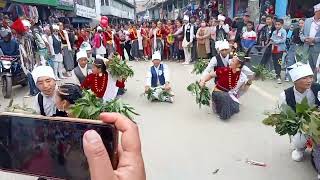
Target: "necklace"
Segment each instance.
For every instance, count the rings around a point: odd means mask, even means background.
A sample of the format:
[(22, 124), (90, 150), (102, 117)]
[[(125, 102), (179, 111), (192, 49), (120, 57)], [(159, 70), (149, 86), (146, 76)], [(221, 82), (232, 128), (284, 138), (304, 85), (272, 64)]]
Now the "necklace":
[(237, 85), (240, 75), (240, 74), (235, 77), (235, 82), (233, 87), (232, 84), (232, 69), (229, 69), (228, 77), (229, 79), (228, 78), (229, 82), (228, 80), (229, 84), (229, 90), (234, 89)]
[(95, 75), (94, 84), (95, 91), (98, 93), (101, 93), (103, 90), (106, 84), (106, 81), (105, 74), (102, 75), (103, 80), (101, 86), (99, 87), (101, 87), (99, 90), (98, 85), (98, 79), (99, 75)]

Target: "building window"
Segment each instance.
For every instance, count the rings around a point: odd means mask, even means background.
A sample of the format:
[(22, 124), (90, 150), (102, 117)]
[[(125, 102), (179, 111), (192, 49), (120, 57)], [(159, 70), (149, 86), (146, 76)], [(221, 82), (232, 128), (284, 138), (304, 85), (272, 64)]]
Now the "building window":
[(104, 6), (105, 4), (105, 0), (101, 0), (101, 6)]
[(109, 1), (110, 0), (105, 0), (105, 4), (106, 6), (110, 6)]

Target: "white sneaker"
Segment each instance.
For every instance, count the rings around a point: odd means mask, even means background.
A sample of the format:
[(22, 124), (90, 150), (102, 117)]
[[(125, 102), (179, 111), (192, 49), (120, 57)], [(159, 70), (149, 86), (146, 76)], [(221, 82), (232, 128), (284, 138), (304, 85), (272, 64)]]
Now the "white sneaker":
[(277, 84), (282, 84), (282, 82), (281, 78), (278, 78), (277, 80)]
[(296, 149), (296, 151), (295, 149), (292, 153), (292, 160), (296, 161), (297, 162), (303, 161), (302, 160), (304, 156), (304, 151), (301, 151)]
[(187, 62), (183, 62), (182, 65), (188, 65), (191, 64)]

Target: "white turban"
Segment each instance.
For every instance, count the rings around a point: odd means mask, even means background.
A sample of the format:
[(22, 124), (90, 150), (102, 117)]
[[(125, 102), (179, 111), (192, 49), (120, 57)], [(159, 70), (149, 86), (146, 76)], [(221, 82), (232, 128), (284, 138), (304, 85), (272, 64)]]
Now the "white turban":
[(314, 7), (314, 12), (320, 11), (320, 3), (316, 5)]
[(154, 52), (154, 54), (152, 56), (152, 60), (160, 60), (161, 62), (161, 55), (160, 51), (158, 51)]
[(185, 15), (184, 16), (183, 21), (188, 21), (189, 23), (189, 16)]
[(91, 51), (92, 49), (91, 45), (89, 45), (91, 44), (87, 42), (83, 42), (80, 47), (80, 50)]
[(289, 67), (290, 68), (292, 68), (289, 72), (291, 78), (293, 82), (294, 82), (304, 77), (310, 76), (314, 74), (310, 66), (311, 65), (300, 63), (302, 62), (297, 62), (297, 63)]
[(218, 14), (218, 20), (221, 21), (225, 21), (226, 18), (224, 18), (226, 17), (220, 14), (219, 16)]
[(30, 29), (31, 25), (30, 21), (24, 19), (23, 21), (22, 19), (22, 22), (25, 27), (29, 27)]
[(59, 30), (59, 26), (55, 24), (53, 24), (52, 27), (53, 30)]
[(49, 77), (55, 80), (55, 77), (53, 69), (49, 66), (39, 66), (35, 68), (32, 72), (33, 79), (36, 84), (37, 82), (39, 77)]
[(83, 50), (80, 50), (76, 55), (77, 57), (77, 61), (82, 58), (89, 58), (87, 56), (87, 52)]
[(224, 50), (227, 49), (227, 50), (230, 49), (230, 46), (228, 41), (224, 40), (225, 41), (218, 41), (214, 44), (217, 44), (215, 46), (218, 51)]

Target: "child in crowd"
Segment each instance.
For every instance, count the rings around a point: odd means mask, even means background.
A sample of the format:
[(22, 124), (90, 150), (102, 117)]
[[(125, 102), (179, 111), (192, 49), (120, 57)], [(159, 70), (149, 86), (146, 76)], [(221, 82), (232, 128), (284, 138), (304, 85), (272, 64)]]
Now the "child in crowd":
[(247, 25), (246, 28), (247, 26), (247, 31), (244, 32), (242, 36), (241, 44), (244, 49), (245, 52), (248, 52), (251, 47), (252, 49), (252, 46), (256, 44), (257, 40), (257, 35), (255, 31), (254, 30), (254, 23), (252, 21), (248, 21)]
[(283, 54), (286, 50), (286, 43), (285, 45), (287, 34), (285, 29), (283, 29), (283, 25), (284, 21), (281, 19), (277, 19), (275, 25), (276, 30), (272, 33), (271, 39), (272, 45), (272, 57), (275, 71), (277, 80), (277, 83), (280, 84), (282, 83), (281, 78), (281, 67)]

